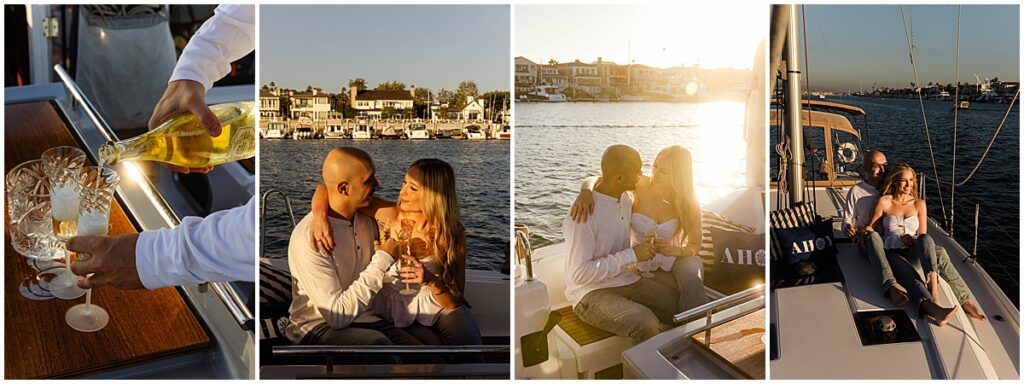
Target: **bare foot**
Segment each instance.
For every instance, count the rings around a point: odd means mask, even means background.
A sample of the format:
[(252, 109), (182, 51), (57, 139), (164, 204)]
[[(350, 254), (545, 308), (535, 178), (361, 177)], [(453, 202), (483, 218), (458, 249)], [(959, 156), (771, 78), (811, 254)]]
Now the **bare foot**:
[(941, 306), (941, 302), (939, 293), (938, 274), (937, 272), (932, 272), (928, 274), (928, 283), (929, 291), (932, 297), (932, 301), (937, 305)]
[(901, 307), (909, 302), (909, 298), (905, 292), (897, 285), (894, 285), (889, 287), (889, 296), (892, 302), (895, 307)]
[(986, 318), (986, 316), (982, 314), (980, 310), (971, 300), (966, 300), (962, 305), (963, 308), (966, 314), (972, 318), (984, 321)]
[(930, 301), (926, 301), (921, 304), (921, 309), (930, 317), (937, 322), (937, 325), (941, 327), (946, 325), (952, 315), (956, 312), (959, 307), (947, 308), (942, 307)]

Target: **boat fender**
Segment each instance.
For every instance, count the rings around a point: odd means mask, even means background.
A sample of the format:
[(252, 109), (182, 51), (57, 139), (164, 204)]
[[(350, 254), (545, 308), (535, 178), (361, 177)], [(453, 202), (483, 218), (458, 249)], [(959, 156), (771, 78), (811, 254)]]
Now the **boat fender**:
[(522, 347), (522, 353), (523, 367), (530, 367), (544, 362), (548, 360), (550, 355), (549, 351), (548, 338), (547, 336), (562, 319), (561, 313), (557, 311), (551, 311), (543, 330), (527, 334), (521, 337), (520, 344)]
[(858, 156), (858, 149), (856, 145), (852, 142), (844, 142), (839, 145), (838, 152), (838, 157), (843, 163), (850, 164), (855, 162)]

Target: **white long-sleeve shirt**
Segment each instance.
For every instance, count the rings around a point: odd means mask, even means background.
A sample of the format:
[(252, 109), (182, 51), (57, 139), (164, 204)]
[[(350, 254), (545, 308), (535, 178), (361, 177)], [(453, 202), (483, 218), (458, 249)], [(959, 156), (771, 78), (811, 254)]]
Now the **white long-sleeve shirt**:
[(213, 213), (204, 218), (186, 217), (174, 229), (151, 230), (140, 233), (136, 246), (136, 264), (141, 282), (148, 289), (206, 282), (237, 281), (255, 281), (255, 197), (242, 206)]
[(594, 191), (593, 195), (595, 202), (594, 211), (585, 224), (578, 224), (568, 214), (563, 224), (563, 231), (569, 251), (565, 264), (566, 282), (566, 298), (575, 306), (588, 293), (598, 289), (628, 285), (636, 282), (641, 277), (627, 269), (628, 265), (637, 261), (635, 254), (630, 245), (630, 228), (633, 195), (629, 192), (623, 193), (619, 199)]
[(847, 194), (843, 214), (843, 223), (844, 227), (854, 225), (859, 228), (862, 229), (869, 223), (879, 196), (879, 190), (865, 181), (862, 181), (849, 189)]
[(289, 324), (285, 329), (285, 335), (294, 343), (299, 343), (306, 334), (317, 326), (324, 323), (335, 329), (343, 328), (354, 322), (372, 322), (380, 319), (370, 309), (375, 295), (382, 287), (385, 272), (395, 259), (386, 252), (374, 252), (373, 242), (377, 237), (377, 225), (373, 219), (357, 212), (351, 221), (329, 217), (335, 246), (330, 256), (317, 254), (309, 244), (309, 228), (312, 216), (308, 215), (298, 223), (292, 233), (289, 245), (289, 267), (295, 282), (292, 288), (292, 303), (289, 310)]
[(208, 91), (212, 84), (230, 72), (230, 63), (243, 57), (255, 49), (255, 27), (256, 11), (254, 5), (219, 5), (215, 10), (214, 16), (207, 20), (192, 37), (184, 49), (171, 76), (170, 81), (186, 79), (200, 82)]
[[(141, 281), (149, 289), (168, 286), (221, 281), (253, 281), (255, 274), (255, 199), (251, 198), (245, 206), (211, 214), (205, 218), (187, 217), (174, 229), (155, 231), (142, 232), (136, 246), (136, 262)], [(202, 25), (186, 46), (175, 68), (170, 81), (187, 79), (199, 82), (207, 89), (230, 71), (230, 63), (251, 52), (255, 45), (255, 5), (219, 5), (213, 16)]]

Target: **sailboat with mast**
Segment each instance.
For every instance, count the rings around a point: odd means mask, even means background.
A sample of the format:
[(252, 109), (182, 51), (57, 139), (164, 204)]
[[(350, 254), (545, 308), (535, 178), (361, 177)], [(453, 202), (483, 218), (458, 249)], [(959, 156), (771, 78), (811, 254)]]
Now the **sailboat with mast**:
[[(857, 171), (863, 159), (867, 119), (865, 110), (845, 104), (801, 99), (800, 85), (801, 73), (797, 30), (798, 12), (794, 5), (774, 5), (772, 9), (770, 71), (777, 74), (777, 93), (771, 109), (772, 145), (778, 152), (773, 161), (773, 178), (768, 199), (771, 205), (770, 222), (773, 249), (772, 258), (770, 323), (770, 370), (772, 379), (1019, 379), (1020, 357), (1019, 310), (972, 255), (943, 229), (939, 222), (930, 218), (928, 234), (949, 253), (951, 261), (967, 285), (971, 295), (988, 319), (983, 321), (969, 318), (962, 310), (956, 312), (945, 327), (917, 316), (908, 308), (895, 306), (877, 288), (877, 281), (867, 260), (859, 255), (855, 244), (841, 232), (839, 219), (848, 189), (861, 180)], [(816, 270), (805, 270), (798, 280), (776, 248), (779, 231), (810, 226), (817, 223), (830, 223), (838, 255), (823, 259)], [(951, 288), (945, 281), (940, 283), (941, 303), (955, 303)], [(864, 122), (855, 127), (851, 120)]]

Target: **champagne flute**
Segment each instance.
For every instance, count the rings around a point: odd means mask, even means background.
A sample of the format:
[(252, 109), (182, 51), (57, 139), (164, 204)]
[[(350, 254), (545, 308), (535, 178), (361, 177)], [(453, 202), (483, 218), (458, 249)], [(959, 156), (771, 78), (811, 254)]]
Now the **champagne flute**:
[[(413, 262), (411, 258), (411, 249), (412, 227), (413, 225), (411, 220), (402, 220), (401, 225), (402, 229), (399, 234), (399, 239), (400, 253), (406, 256), (410, 256), (410, 258), (401, 257), (401, 267), (409, 267), (413, 266)], [(403, 295), (415, 295), (419, 291), (414, 289), (410, 288), (409, 283), (405, 283), (405, 288), (400, 290), (399, 293)]]
[[(78, 236), (106, 236), (108, 232), (110, 207), (115, 189), (119, 183), (119, 175), (111, 169), (92, 166), (83, 168), (84, 176), (81, 193), (81, 201), (78, 222)], [(109, 323), (109, 315), (105, 309), (91, 303), (92, 291), (90, 288), (86, 293), (86, 303), (73, 306), (66, 312), (65, 320), (72, 328), (82, 332), (94, 332), (103, 328)], [(83, 261), (87, 260), (91, 255), (80, 253), (77, 258)]]
[[(378, 222), (378, 226), (380, 237), (380, 243), (383, 244), (391, 239), (391, 230), (390, 225)], [(393, 261), (388, 267), (385, 271), (385, 274), (382, 280), (384, 284), (392, 284), (397, 280), (395, 276), (391, 274), (391, 270), (393, 266), (397, 263), (397, 260), (393, 260)]]
[(64, 146), (52, 148), (44, 152), (41, 159), (49, 182), (51, 192), (50, 197), (53, 235), (59, 240), (58, 247), (62, 250), (67, 268), (56, 272), (56, 277), (48, 283), (51, 293), (56, 297), (67, 300), (75, 299), (84, 295), (85, 291), (77, 286), (78, 277), (71, 273), (69, 256), (66, 249), (66, 241), (76, 235), (80, 196), (82, 169), (86, 160), (85, 152), (77, 148)]
[[(645, 278), (653, 278), (654, 274), (650, 271), (650, 267), (652, 263), (651, 260), (648, 260), (644, 269), (646, 270), (641, 271), (640, 275)], [(656, 236), (656, 231), (652, 231), (647, 233), (645, 237), (645, 241), (649, 244), (654, 245), (656, 240), (657, 234)], [(639, 265), (638, 268), (639, 271)]]

